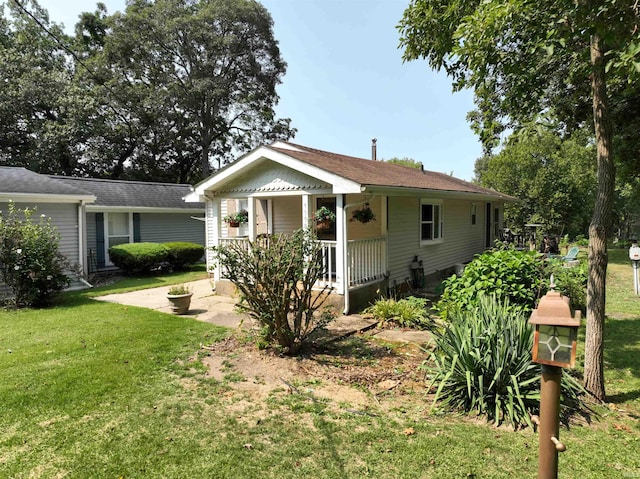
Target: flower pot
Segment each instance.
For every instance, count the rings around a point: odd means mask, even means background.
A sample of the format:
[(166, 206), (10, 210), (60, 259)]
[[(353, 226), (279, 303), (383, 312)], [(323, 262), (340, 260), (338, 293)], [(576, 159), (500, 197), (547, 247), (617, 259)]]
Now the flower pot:
[(167, 297), (170, 303), (172, 308), (172, 312), (176, 314), (186, 314), (189, 310), (190, 303), (193, 293), (186, 293), (188, 294), (172, 295), (168, 294)]
[(332, 221), (328, 220), (323, 220), (318, 222), (317, 221), (316, 229), (320, 231), (325, 231), (330, 229), (332, 225)]
[(229, 221), (228, 224), (229, 227), (233, 227), (236, 228), (240, 226), (240, 223), (236, 221)]

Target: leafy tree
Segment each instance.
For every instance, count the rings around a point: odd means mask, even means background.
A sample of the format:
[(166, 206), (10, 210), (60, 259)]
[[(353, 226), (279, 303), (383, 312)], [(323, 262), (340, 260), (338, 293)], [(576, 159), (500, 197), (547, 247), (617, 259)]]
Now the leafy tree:
[(637, 4), (615, 0), (596, 2), (576, 2), (572, 0), (544, 0), (533, 2), (526, 0), (412, 0), (399, 25), (405, 60), (426, 58), (432, 68), (443, 69), (453, 78), (454, 89), (473, 88), (478, 108), (471, 119), (487, 149), (495, 144), (497, 136), (507, 128), (517, 128), (537, 122), (542, 114), (552, 114), (570, 129), (585, 121), (586, 99), (590, 99), (597, 156), (598, 188), (590, 227), (587, 326), (585, 353), (585, 387), (599, 400), (605, 399), (603, 364), (603, 333), (605, 313), (605, 283), (607, 264), (607, 237), (611, 223), (615, 172), (612, 139), (610, 103), (616, 104), (622, 100), (640, 71), (640, 34)]
[(542, 223), (546, 228), (545, 233), (566, 234), (573, 238), (580, 234), (587, 234), (592, 208), (592, 204), (583, 200), (595, 196), (596, 181), (595, 166), (595, 149), (588, 141), (579, 139), (579, 135), (563, 140), (551, 131), (542, 131), (539, 135), (522, 137), (514, 136), (499, 153), (483, 158), (477, 166), (476, 171), (479, 183), (486, 187), (492, 188), (519, 198), (520, 202), (508, 205), (505, 209), (505, 222), (516, 228), (527, 223)]
[(133, 115), (144, 134), (135, 148), (133, 172), (140, 177), (152, 174), (160, 168), (190, 172), (199, 171), (188, 179), (194, 181), (210, 174), (212, 158), (218, 159), (218, 167), (230, 160), (237, 151), (245, 151), (264, 141), (289, 138), (293, 134), (288, 119), (275, 119), (274, 108), (278, 100), (275, 89), (286, 69), (273, 34), (271, 16), (260, 4), (252, 0), (162, 0), (158, 1), (134, 0), (128, 4), (126, 11), (103, 20), (106, 26), (96, 25), (96, 15), (86, 18), (81, 39), (99, 38), (105, 30), (104, 45), (92, 60), (111, 89), (126, 92), (125, 100), (132, 102), (121, 106)]
[(414, 168), (419, 169), (423, 168), (423, 164), (419, 161), (408, 157), (399, 158), (395, 157), (384, 161), (391, 163), (398, 164), (404, 166), (408, 166)]

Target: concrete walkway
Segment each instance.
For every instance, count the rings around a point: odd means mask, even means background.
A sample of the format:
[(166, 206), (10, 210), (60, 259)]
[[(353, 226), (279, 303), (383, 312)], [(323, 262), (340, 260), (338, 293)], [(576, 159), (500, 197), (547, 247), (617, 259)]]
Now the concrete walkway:
[[(252, 321), (248, 315), (237, 312), (235, 307), (236, 298), (218, 295), (212, 289), (212, 284), (210, 280), (206, 279), (185, 283), (193, 293), (190, 309), (185, 316), (220, 326), (232, 328), (245, 327), (252, 327)], [(121, 304), (146, 308), (171, 314), (171, 307), (166, 297), (170, 286), (162, 286), (138, 291), (100, 296), (93, 299)], [(376, 321), (355, 314), (347, 316), (341, 315), (328, 325), (328, 339), (340, 337), (371, 329), (376, 326)], [(406, 342), (424, 344), (431, 342), (431, 335), (425, 331), (384, 330), (375, 335), (381, 339), (394, 342)]]

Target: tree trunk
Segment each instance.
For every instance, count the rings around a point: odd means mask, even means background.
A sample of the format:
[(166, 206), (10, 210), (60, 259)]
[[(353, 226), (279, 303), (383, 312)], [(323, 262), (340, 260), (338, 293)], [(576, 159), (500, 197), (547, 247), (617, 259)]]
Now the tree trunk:
[(607, 250), (607, 237), (611, 221), (615, 176), (615, 168), (613, 160), (611, 140), (611, 130), (607, 105), (607, 95), (604, 52), (598, 34), (594, 34), (591, 39), (593, 113), (597, 150), (598, 190), (592, 219), (589, 229), (589, 274), (587, 292), (587, 319), (585, 345), (584, 386), (597, 400), (605, 401), (603, 359), (606, 285), (606, 276), (608, 259)]

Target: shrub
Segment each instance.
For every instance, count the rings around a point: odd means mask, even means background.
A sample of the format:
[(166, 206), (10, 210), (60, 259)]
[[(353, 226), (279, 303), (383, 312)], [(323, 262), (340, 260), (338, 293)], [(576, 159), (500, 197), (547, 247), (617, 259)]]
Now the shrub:
[(180, 295), (184, 295), (192, 293), (192, 291), (190, 287), (184, 284), (180, 284), (178, 285), (174, 285), (170, 287), (167, 294), (170, 295), (176, 296)]
[(512, 248), (489, 251), (478, 256), (466, 266), (461, 277), (453, 276), (444, 281), (445, 288), (441, 298), (436, 307), (443, 319), (447, 319), (455, 310), (470, 310), (476, 307), (479, 294), (495, 295), (501, 298), (509, 299), (512, 306), (527, 309), (533, 308), (543, 289), (544, 263), (536, 252), (520, 251)]
[(427, 329), (431, 328), (433, 324), (427, 312), (427, 299), (410, 296), (401, 300), (389, 299), (380, 299), (366, 309), (364, 313), (371, 316), (378, 321), (379, 325), (383, 325), (387, 322), (392, 321), (403, 327), (422, 329)]
[(146, 242), (148, 243), (127, 243), (114, 246), (109, 249), (109, 255), (113, 264), (127, 273), (141, 273), (150, 272), (153, 268), (158, 266), (168, 258), (168, 249), (162, 244)]
[[(528, 315), (521, 311), (515, 311), (506, 300), (499, 300), (494, 296), (482, 296), (478, 298), (477, 309), (461, 311), (441, 330), (434, 333), (436, 347), (430, 361), (423, 366), (432, 380), (432, 387), (437, 386), (434, 402), (441, 401), (446, 407), (466, 412), (474, 412), (498, 423), (506, 422), (516, 428), (525, 424), (531, 425), (530, 414), (538, 412), (539, 406), (540, 369), (532, 360), (533, 329), (527, 324)], [(575, 379), (565, 374), (562, 380), (561, 410), (565, 421), (568, 416), (584, 408), (580, 395), (584, 390)]]
[(586, 315), (586, 291), (588, 276), (588, 265), (586, 261), (580, 261), (579, 265), (571, 267), (566, 267), (561, 260), (555, 259), (551, 259), (546, 262), (545, 273), (545, 289), (548, 289), (549, 277), (554, 274), (555, 290), (570, 298), (572, 309), (579, 309)]
[(69, 270), (71, 266), (67, 260), (59, 251), (59, 234), (51, 222), (42, 215), (37, 223), (31, 219), (35, 210), (27, 208), (23, 210), (17, 209), (11, 201), (4, 216), (0, 211), (0, 267), (2, 271), (2, 281), (11, 289), (16, 307), (31, 306), (43, 306), (51, 304), (55, 298), (69, 283), (69, 279), (64, 273), (65, 269)]
[(326, 287), (321, 291), (313, 291), (314, 285), (324, 272), (320, 244), (307, 232), (299, 230), (291, 236), (283, 235), (266, 238), (246, 244), (235, 242), (214, 249), (217, 260), (224, 269), (226, 277), (240, 290), (241, 300), (239, 306), (261, 325), (261, 344), (276, 344), (284, 354), (292, 355), (297, 353), (302, 345), (314, 331), (326, 325), (331, 318), (327, 313), (316, 317), (316, 312), (328, 297), (330, 290)]
[(204, 246), (195, 243), (185, 242), (169, 242), (164, 244), (168, 251), (168, 260), (174, 270), (180, 270), (184, 269), (189, 265), (199, 262), (202, 258), (204, 254)]

